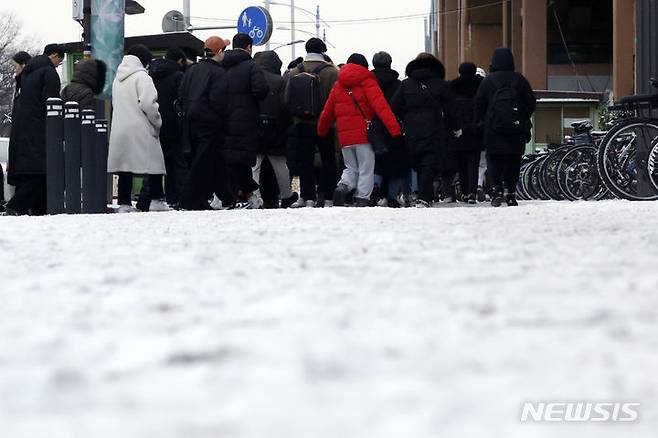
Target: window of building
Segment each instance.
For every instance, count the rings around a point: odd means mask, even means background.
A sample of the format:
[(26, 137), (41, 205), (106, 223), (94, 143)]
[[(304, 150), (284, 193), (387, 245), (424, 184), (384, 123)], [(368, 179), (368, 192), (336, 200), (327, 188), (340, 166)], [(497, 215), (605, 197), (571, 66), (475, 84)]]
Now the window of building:
[(612, 63), (613, 47), (613, 25), (612, 0), (548, 0), (547, 22), (548, 32), (548, 64), (566, 64), (570, 63), (568, 55), (560, 34), (560, 25), (564, 34), (571, 57), (576, 64), (607, 64)]

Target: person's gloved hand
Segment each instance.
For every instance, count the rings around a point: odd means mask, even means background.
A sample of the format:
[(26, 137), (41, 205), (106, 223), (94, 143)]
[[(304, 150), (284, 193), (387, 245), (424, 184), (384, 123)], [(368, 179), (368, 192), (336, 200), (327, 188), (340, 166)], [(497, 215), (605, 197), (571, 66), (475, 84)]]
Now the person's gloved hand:
[(463, 131), (464, 130), (460, 129), (456, 131), (453, 131), (453, 134), (455, 138), (459, 138), (463, 135)]

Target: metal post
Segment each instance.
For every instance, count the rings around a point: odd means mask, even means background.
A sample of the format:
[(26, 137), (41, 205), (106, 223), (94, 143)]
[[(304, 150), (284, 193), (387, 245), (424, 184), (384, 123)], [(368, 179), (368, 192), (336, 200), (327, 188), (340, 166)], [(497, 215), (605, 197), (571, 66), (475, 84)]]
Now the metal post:
[(66, 102), (64, 105), (64, 134), (65, 146), (64, 150), (65, 166), (65, 210), (67, 214), (77, 214), (81, 212), (81, 177), (80, 173), (81, 165), (81, 132), (79, 104), (76, 102)]
[(185, 24), (185, 28), (187, 29), (191, 27), (191, 11), (190, 0), (183, 0), (183, 12)]
[[(291, 42), (296, 40), (295, 31), (295, 5), (294, 0), (290, 0), (291, 6)], [(296, 51), (294, 43), (293, 45), (292, 43), (291, 48), (292, 60), (296, 59)]]
[[(272, 0), (265, 0), (265, 7), (269, 13), (270, 10), (271, 2), (271, 1)], [(269, 40), (268, 41), (265, 47), (267, 51), (271, 50), (271, 48)]]
[(82, 183), (82, 195), (83, 213), (88, 214), (95, 213), (97, 209), (96, 170), (96, 142), (95, 135), (96, 131), (94, 126), (95, 114), (94, 110), (82, 110), (81, 133)]
[(316, 7), (316, 37), (319, 38), (320, 38), (320, 7), (318, 4)]
[(62, 214), (64, 211), (64, 136), (63, 101), (58, 98), (49, 98), (47, 102), (46, 137), (47, 146), (46, 151), (47, 212), (50, 215)]
[(95, 208), (97, 213), (105, 213), (107, 208), (108, 194), (107, 196), (108, 188), (107, 163), (108, 153), (108, 120), (96, 120), (95, 125), (96, 133), (95, 138), (96, 160), (95, 164), (96, 168), (95, 174), (96, 180), (96, 201)]

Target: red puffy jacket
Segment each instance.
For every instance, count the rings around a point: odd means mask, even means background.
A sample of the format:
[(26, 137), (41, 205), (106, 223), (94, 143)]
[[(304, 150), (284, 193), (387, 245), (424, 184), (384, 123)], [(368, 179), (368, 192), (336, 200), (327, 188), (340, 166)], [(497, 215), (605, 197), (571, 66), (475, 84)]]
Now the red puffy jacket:
[(392, 136), (397, 137), (401, 135), (401, 130), (397, 120), (386, 100), (377, 82), (374, 74), (367, 69), (357, 64), (346, 64), (339, 72), (338, 79), (331, 92), (318, 122), (318, 136), (326, 137), (335, 119), (337, 128), (339, 143), (342, 147), (347, 147), (352, 145), (368, 143), (367, 134), (367, 125), (366, 121), (358, 109), (348, 91), (351, 90), (367, 119), (371, 120), (376, 116), (382, 121)]

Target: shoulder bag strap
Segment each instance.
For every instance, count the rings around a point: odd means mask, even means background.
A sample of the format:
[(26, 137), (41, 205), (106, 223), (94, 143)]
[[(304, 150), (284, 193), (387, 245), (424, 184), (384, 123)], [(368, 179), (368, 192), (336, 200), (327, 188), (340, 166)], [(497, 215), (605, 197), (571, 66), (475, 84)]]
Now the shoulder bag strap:
[(368, 119), (360, 106), (357, 101), (352, 92), (352, 90), (348, 90), (348, 93), (349, 95), (352, 99), (356, 107), (362, 116), (365, 120), (368, 125), (370, 125), (371, 121), (369, 120)]

